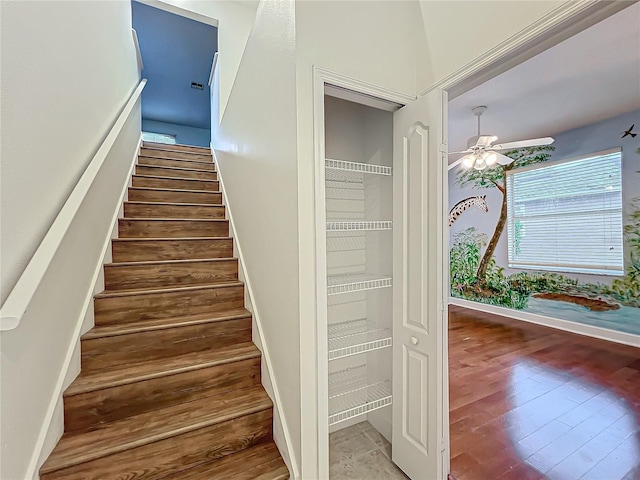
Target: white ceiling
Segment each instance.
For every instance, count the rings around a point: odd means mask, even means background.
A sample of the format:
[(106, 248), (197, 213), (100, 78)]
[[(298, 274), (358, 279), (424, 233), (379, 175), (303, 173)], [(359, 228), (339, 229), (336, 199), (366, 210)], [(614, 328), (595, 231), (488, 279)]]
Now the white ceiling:
[[(497, 135), (500, 142), (505, 142), (552, 135), (586, 125), (640, 108), (640, 2), (631, 6), (456, 98), (449, 102), (449, 151), (465, 150), (468, 137), (476, 135), (476, 118), (471, 111), (473, 107), (484, 104), (488, 107), (482, 118), (482, 133)], [(459, 156), (452, 155), (450, 162)]]

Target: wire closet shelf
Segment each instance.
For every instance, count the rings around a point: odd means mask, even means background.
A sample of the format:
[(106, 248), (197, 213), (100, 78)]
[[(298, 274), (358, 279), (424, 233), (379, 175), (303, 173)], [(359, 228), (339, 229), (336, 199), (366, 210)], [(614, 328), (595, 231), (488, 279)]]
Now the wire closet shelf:
[(375, 289), (390, 287), (392, 286), (392, 278), (388, 276), (376, 274), (360, 273), (362, 274), (336, 275), (327, 277), (327, 295), (333, 295), (342, 294)]
[(352, 182), (361, 183), (363, 180), (363, 174), (369, 174), (387, 176), (392, 176), (392, 168), (387, 166), (354, 162), (332, 159), (325, 159), (325, 180), (330, 181), (346, 182), (348, 183)]
[(329, 375), (329, 426), (339, 423), (348, 419), (392, 404), (392, 398), (389, 380), (372, 382), (368, 377), (366, 365), (362, 365), (333, 373)]
[(392, 230), (392, 221), (337, 221), (335, 222), (327, 222), (326, 226), (327, 232), (363, 231), (367, 231)]
[(329, 360), (333, 360), (392, 346), (392, 334), (390, 329), (373, 326), (366, 318), (333, 324), (328, 326), (328, 334)]

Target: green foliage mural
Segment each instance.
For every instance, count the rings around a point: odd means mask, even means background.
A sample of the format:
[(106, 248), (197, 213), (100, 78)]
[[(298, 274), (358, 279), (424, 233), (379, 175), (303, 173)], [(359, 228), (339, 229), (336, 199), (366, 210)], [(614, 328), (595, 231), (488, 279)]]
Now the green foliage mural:
[(627, 269), (623, 278), (614, 280), (608, 293), (621, 303), (631, 306), (640, 307), (640, 198), (635, 198), (631, 205), (632, 209), (628, 219), (629, 223), (625, 225), (624, 229), (626, 244), (630, 250)]
[(483, 170), (477, 170), (473, 168), (460, 171), (456, 182), (462, 186), (470, 186), (474, 188), (489, 188), (494, 187), (498, 189), (502, 196), (500, 215), (497, 225), (483, 255), (478, 264), (476, 275), (476, 282), (480, 284), (485, 283), (488, 269), (499, 240), (504, 230), (507, 220), (506, 176), (508, 171), (539, 163), (548, 160), (554, 148), (553, 146), (535, 146), (506, 152), (505, 155), (513, 159), (512, 163), (505, 165), (496, 164)]
[[(502, 205), (499, 220), (490, 239), (483, 233), (471, 227), (454, 235), (450, 251), (450, 267), (451, 295), (458, 298), (521, 310), (526, 308), (531, 297), (536, 297), (568, 301), (584, 306), (593, 311), (619, 310), (620, 306), (640, 307), (640, 197), (633, 200), (627, 222), (624, 229), (626, 243), (629, 253), (625, 275), (613, 281), (611, 286), (598, 283), (581, 283), (576, 279), (550, 272), (521, 272), (506, 276), (502, 267), (496, 265), (494, 251), (507, 222), (506, 171), (546, 161), (554, 147), (536, 147), (506, 152), (515, 162), (506, 166), (496, 165), (481, 171), (473, 169), (463, 170), (458, 174), (457, 181), (458, 185), (476, 188), (497, 188), (502, 196)], [(516, 236), (520, 232), (516, 226)]]

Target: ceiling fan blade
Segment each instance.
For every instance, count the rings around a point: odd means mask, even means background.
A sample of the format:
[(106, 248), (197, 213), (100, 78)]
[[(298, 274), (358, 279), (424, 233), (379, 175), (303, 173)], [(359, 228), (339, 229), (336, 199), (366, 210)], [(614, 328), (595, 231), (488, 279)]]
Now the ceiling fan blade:
[(455, 168), (462, 163), (462, 159), (464, 158), (461, 158), (457, 160), (448, 165), (447, 170), (451, 170)]
[(463, 151), (453, 152), (448, 152), (449, 155), (458, 154), (465, 154), (472, 153), (472, 150), (467, 150)]
[(515, 149), (534, 146), (539, 146), (548, 145), (554, 142), (554, 139), (551, 137), (541, 137), (543, 138), (538, 138), (520, 141), (497, 144), (489, 148), (492, 150), (496, 150)]
[(511, 163), (515, 160), (507, 156), (497, 152), (493, 152), (496, 156), (496, 162), (503, 166)]

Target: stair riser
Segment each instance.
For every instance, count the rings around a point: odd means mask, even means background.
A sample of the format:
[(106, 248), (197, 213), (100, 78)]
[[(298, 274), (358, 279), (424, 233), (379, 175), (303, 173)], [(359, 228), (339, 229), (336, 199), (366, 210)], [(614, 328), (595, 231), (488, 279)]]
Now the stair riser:
[(168, 168), (156, 167), (145, 165), (136, 165), (135, 172), (138, 175), (169, 177), (185, 178), (207, 180), (217, 180), (217, 172), (186, 170), (176, 170)]
[(112, 241), (112, 258), (114, 262), (150, 261), (157, 260), (170, 260), (216, 258), (227, 258), (233, 256), (233, 244), (231, 239), (195, 239), (183, 240), (170, 240)]
[(237, 259), (225, 259), (216, 261), (202, 261), (183, 263), (144, 265), (127, 265), (123, 266), (110, 264), (105, 266), (104, 270), (105, 276), (105, 288), (110, 291), (143, 288), (156, 288), (174, 286), (198, 285), (216, 283), (226, 283), (238, 280), (238, 266)]
[(131, 203), (127, 202), (124, 206), (124, 213), (125, 217), (134, 218), (188, 218), (201, 219), (205, 218), (222, 219), (225, 217), (225, 207), (216, 205), (214, 206), (188, 205), (150, 205)]
[(200, 154), (211, 155), (211, 150), (207, 147), (201, 147), (188, 145), (168, 144), (159, 144), (152, 142), (143, 142), (142, 147), (151, 149), (171, 151), (188, 152)]
[(214, 192), (219, 191), (219, 183), (216, 181), (210, 181), (198, 179), (181, 179), (144, 177), (134, 176), (132, 179), (132, 187), (158, 188), (187, 190), (210, 191)]
[(92, 429), (106, 422), (110, 422), (177, 404), (222, 394), (227, 391), (260, 384), (260, 358), (255, 358), (241, 361), (143, 381), (131, 384), (70, 396), (64, 398), (65, 417), (65, 431), (83, 431)]
[(153, 361), (193, 352), (205, 351), (234, 345), (241, 343), (251, 342), (251, 330), (252, 326), (251, 317), (236, 319), (139, 332), (107, 337), (84, 339), (81, 344), (81, 358), (83, 370), (103, 370), (114, 366), (141, 361)]
[(130, 188), (128, 192), (128, 201), (149, 202), (178, 203), (212, 204), (221, 205), (222, 201), (222, 193), (196, 192), (187, 192), (159, 190), (142, 190)]
[(211, 163), (196, 162), (184, 160), (179, 160), (167, 159), (152, 157), (138, 156), (138, 165), (145, 165), (171, 167), (187, 168), (210, 172), (215, 172), (215, 164)]
[(131, 479), (158, 480), (169, 474), (229, 455), (272, 438), (272, 408), (249, 415), (162, 440), (152, 444), (141, 446), (135, 449), (138, 461), (133, 465), (131, 461), (125, 462), (124, 458), (130, 459), (131, 450), (127, 456), (118, 453), (86, 463), (64, 469), (41, 476), (41, 480), (63, 479), (68, 480), (80, 480)]
[(169, 238), (192, 237), (227, 237), (229, 234), (228, 221), (205, 221), (189, 220), (185, 221), (167, 220), (150, 220), (120, 219), (118, 223), (119, 225), (119, 237), (124, 238)]
[(188, 160), (193, 161), (208, 162), (212, 162), (212, 156), (209, 154), (202, 154), (187, 152), (171, 151), (167, 151), (148, 148), (143, 147), (140, 151), (140, 155), (142, 156), (159, 158), (180, 159)]
[(95, 325), (104, 325), (119, 323), (135, 322), (148, 319), (162, 319), (215, 312), (244, 307), (244, 289), (242, 285), (237, 286), (204, 288), (184, 291), (130, 295), (108, 297), (99, 297), (94, 299)]

